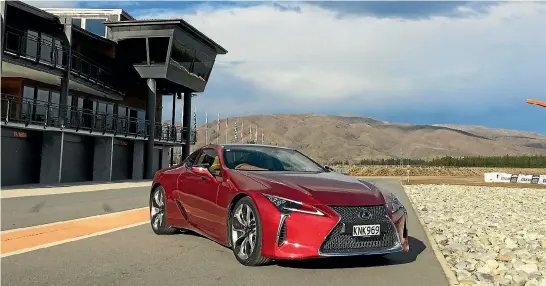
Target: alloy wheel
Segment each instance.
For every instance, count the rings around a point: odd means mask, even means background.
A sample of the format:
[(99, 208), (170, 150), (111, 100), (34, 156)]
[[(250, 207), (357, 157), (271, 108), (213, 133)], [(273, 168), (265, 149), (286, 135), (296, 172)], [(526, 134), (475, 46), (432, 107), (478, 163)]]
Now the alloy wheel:
[(158, 188), (153, 195), (151, 204), (150, 209), (150, 217), (152, 225), (152, 226), (155, 230), (159, 230), (161, 228), (160, 227), (164, 226), (165, 206), (165, 198), (161, 188)]
[(246, 204), (240, 204), (234, 212), (231, 221), (231, 231), (233, 246), (236, 254), (240, 259), (245, 260), (251, 256), (256, 246), (257, 229), (256, 224), (256, 217), (251, 207)]

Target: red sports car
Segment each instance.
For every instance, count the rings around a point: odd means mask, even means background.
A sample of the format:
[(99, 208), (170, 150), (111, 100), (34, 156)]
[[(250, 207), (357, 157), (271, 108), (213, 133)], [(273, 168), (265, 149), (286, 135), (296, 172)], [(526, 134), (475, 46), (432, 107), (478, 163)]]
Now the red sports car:
[(328, 167), (322, 166), (296, 150), (274, 146), (247, 144), (233, 145), (207, 145), (194, 152), (180, 164), (157, 172), (154, 178), (149, 201), (151, 225), (155, 234), (170, 234), (182, 229), (194, 231), (232, 249), (236, 258), (241, 264), (249, 266), (264, 265), (272, 259), (302, 259), (337, 256), (384, 254), (409, 250), (406, 222), (407, 213), (404, 207), (392, 193), (380, 190), (373, 185), (334, 171)]

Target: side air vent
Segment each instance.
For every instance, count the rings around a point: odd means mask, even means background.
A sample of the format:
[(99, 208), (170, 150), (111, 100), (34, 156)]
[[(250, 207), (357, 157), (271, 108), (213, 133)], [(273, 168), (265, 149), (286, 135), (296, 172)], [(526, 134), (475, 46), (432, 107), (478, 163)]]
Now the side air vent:
[(179, 210), (185, 219), (187, 220), (188, 218), (187, 214), (185, 210), (182, 206), (180, 202), (177, 200), (176, 199), (176, 204)]
[(285, 221), (287, 217), (286, 215), (281, 215), (277, 236), (277, 242), (278, 246), (280, 246), (286, 242), (287, 236), (287, 229)]
[(286, 223), (283, 222), (279, 235), (278, 247), (279, 246), (281, 246), (286, 240), (287, 235), (286, 228)]

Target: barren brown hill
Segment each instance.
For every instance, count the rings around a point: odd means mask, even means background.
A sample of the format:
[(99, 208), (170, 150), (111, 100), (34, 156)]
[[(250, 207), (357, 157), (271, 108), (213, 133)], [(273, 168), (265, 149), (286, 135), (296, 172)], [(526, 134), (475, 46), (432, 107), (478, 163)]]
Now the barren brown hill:
[[(258, 115), (235, 118), (229, 118), (228, 143), (241, 143), (241, 128), (244, 123), (244, 142), (256, 139), (260, 144), (262, 128), (264, 133), (264, 144), (280, 145), (296, 148), (322, 162), (329, 162), (342, 160), (352, 162), (362, 159), (401, 158), (430, 158), (447, 155), (456, 156), (531, 155), (546, 154), (546, 136), (541, 134), (509, 130), (493, 129), (477, 126), (435, 125), (417, 125), (388, 122), (365, 117), (306, 114), (282, 114), (278, 115)], [(218, 138), (216, 120), (209, 123), (208, 133), (209, 143), (216, 143)], [(205, 144), (205, 126), (201, 124), (198, 128), (198, 138), (197, 147)], [(225, 143), (225, 119), (221, 119), (220, 125), (219, 143)], [(234, 140), (234, 124), (237, 120), (238, 127), (238, 141)], [(252, 125), (252, 139), (248, 132)], [(254, 133), (258, 126), (258, 134)]]

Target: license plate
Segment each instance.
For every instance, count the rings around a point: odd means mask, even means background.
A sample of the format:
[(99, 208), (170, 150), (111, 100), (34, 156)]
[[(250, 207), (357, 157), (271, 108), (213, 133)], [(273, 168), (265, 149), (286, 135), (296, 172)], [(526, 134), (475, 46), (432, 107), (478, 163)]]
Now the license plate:
[(374, 225), (354, 225), (353, 228), (353, 236), (367, 237), (368, 236), (376, 236), (380, 235), (380, 226), (381, 225), (378, 224)]

